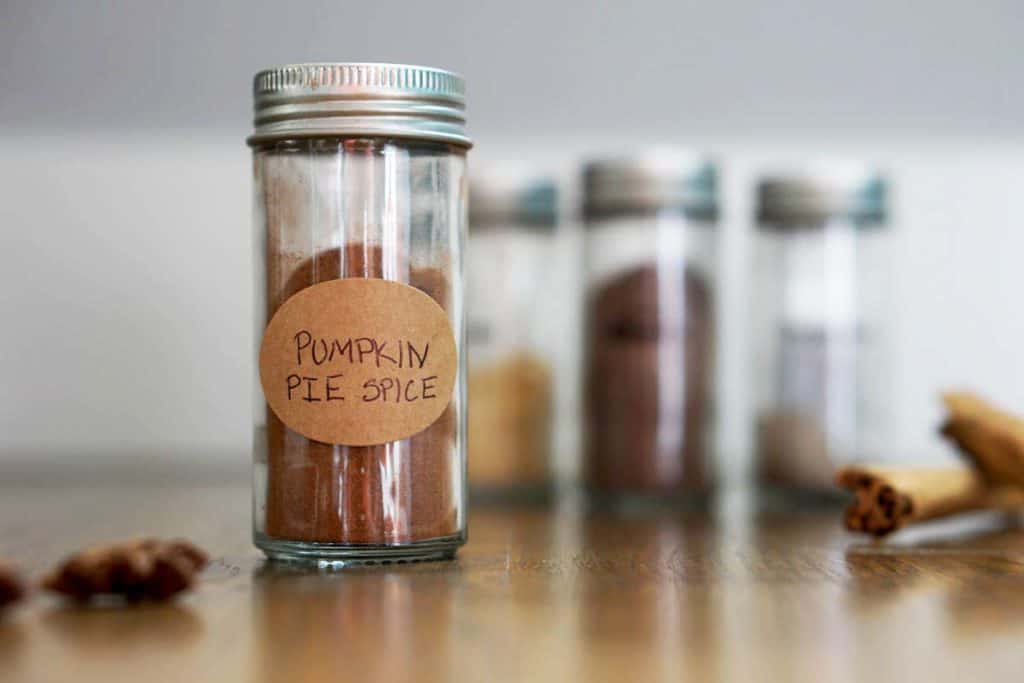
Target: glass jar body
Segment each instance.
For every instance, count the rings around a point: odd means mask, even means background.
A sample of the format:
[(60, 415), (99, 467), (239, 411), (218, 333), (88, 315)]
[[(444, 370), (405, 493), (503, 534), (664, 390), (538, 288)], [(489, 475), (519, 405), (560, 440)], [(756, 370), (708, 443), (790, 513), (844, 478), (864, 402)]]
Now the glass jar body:
[(760, 482), (787, 488), (821, 492), (834, 491), (835, 466), (880, 456), (885, 441), (887, 401), (890, 397), (888, 303), (891, 298), (888, 233), (878, 226), (864, 227), (849, 219), (836, 218), (808, 225), (764, 226), (755, 234), (752, 302), (753, 384), (755, 413), (756, 475)]
[(716, 236), (712, 222), (693, 218), (678, 209), (657, 212), (590, 217), (585, 227), (587, 288), (585, 299), (584, 407), (585, 415), (583, 474), (585, 486), (594, 494), (655, 496), (700, 495), (709, 491), (713, 478), (707, 449), (712, 444), (715, 344), (714, 302), (716, 261)]
[(551, 313), (555, 293), (551, 291), (555, 226), (531, 226), (510, 221), (473, 225), (470, 232), (467, 263), (468, 293), (469, 395), (469, 484), (477, 498), (544, 497), (551, 490), (551, 447), (554, 403), (553, 370), (554, 366)]
[(362, 138), (322, 138), (267, 143), (254, 149), (255, 340), (258, 348), (268, 321), (291, 296), (308, 287), (337, 278), (378, 278), (406, 284), (425, 292), (441, 306), (451, 323), (458, 353), (455, 388), (450, 404), (437, 422), (408, 438), (369, 447), (316, 442), (288, 428), (265, 403), (258, 376), (254, 383), (254, 541), (267, 554), (278, 559), (340, 561), (438, 558), (450, 556), (465, 539), (465, 383), (462, 257), (466, 218), (465, 149), (438, 143)]

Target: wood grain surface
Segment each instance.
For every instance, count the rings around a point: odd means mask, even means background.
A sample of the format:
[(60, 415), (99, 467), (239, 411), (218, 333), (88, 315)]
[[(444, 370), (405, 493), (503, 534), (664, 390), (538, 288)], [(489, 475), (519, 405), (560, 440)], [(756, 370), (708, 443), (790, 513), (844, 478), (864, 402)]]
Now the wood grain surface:
[(0, 620), (0, 680), (92, 683), (137, 679), (145, 681), (564, 681), (933, 681), (1021, 680), (1024, 675), (1024, 532), (1006, 517), (982, 516), (907, 532), (881, 544), (842, 533), (838, 508), (756, 512), (746, 496), (734, 493), (708, 512), (651, 511), (629, 515), (587, 512), (567, 503), (558, 509), (490, 507), (471, 511), (470, 540), (455, 562), (371, 567), (312, 573), (267, 565), (250, 543), (248, 487), (134, 483), (118, 486), (0, 486), (0, 556), (15, 560), (35, 578), (70, 550), (83, 544), (140, 533), (191, 537), (216, 557), (197, 591), (172, 604), (83, 609), (40, 594)]

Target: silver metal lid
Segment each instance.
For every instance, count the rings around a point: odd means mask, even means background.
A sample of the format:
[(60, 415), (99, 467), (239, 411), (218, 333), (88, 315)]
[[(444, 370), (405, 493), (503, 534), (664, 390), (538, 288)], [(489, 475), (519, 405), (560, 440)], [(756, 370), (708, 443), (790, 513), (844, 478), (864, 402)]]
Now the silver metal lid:
[(885, 221), (888, 205), (886, 180), (875, 170), (858, 164), (835, 164), (827, 166), (818, 166), (798, 171), (774, 173), (763, 176), (757, 187), (757, 217), (760, 224), (766, 227), (795, 227), (819, 224), (832, 218), (845, 218), (863, 225), (876, 225)]
[(558, 215), (558, 188), (555, 180), (532, 169), (514, 164), (482, 166), (475, 165), (470, 174), (469, 189), (469, 220), (471, 229), (494, 224), (519, 224), (530, 227), (555, 227)]
[(285, 66), (258, 72), (254, 78), (254, 134), (247, 140), (250, 145), (276, 140), (301, 137), (345, 136), (396, 137), (444, 142), (469, 147), (471, 143), (466, 131), (464, 78), (454, 73), (436, 68), (393, 64), (361, 63), (310, 63)]
[(583, 213), (588, 217), (610, 214), (657, 211), (667, 209), (681, 209), (691, 216), (712, 219), (717, 216), (717, 169), (715, 163), (703, 156), (691, 153), (660, 151), (639, 156), (591, 161), (583, 167)]

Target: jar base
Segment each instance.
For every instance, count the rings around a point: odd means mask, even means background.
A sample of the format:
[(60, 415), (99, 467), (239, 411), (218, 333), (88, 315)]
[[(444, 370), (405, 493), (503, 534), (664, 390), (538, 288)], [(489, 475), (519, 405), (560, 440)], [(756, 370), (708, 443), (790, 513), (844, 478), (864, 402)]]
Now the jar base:
[(485, 506), (523, 505), (528, 506), (534, 505), (538, 506), (549, 505), (554, 501), (556, 493), (554, 483), (546, 483), (536, 484), (480, 485), (470, 484), (469, 491), (470, 502), (474, 505)]
[(755, 499), (759, 507), (772, 510), (793, 507), (807, 508), (845, 506), (849, 501), (849, 494), (837, 485), (829, 486), (826, 482), (816, 486), (805, 484), (791, 484), (775, 481), (758, 481), (754, 487)]
[(621, 490), (601, 489), (590, 487), (585, 490), (587, 509), (596, 512), (612, 512), (626, 514), (667, 511), (677, 511), (681, 512), (696, 511), (703, 512), (713, 508), (717, 492), (711, 487), (703, 488), (668, 490)]
[(319, 567), (400, 563), (449, 560), (454, 559), (457, 549), (466, 542), (463, 534), (398, 545), (360, 545), (286, 540), (270, 537), (259, 532), (253, 532), (253, 542), (269, 559), (281, 562), (306, 564)]

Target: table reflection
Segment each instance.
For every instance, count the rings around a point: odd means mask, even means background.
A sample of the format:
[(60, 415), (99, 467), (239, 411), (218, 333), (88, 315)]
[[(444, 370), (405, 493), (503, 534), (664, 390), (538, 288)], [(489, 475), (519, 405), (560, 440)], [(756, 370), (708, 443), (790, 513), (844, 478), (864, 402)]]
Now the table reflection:
[(563, 509), (489, 507), (474, 511), (470, 543), (453, 563), (369, 567), (314, 573), (267, 564), (253, 574), (254, 660), (262, 681), (332, 679), (342, 675), (395, 680), (422, 678), (453, 680), (554, 678), (568, 680), (677, 680), (683, 670), (696, 680), (862, 680), (877, 675), (877, 666), (910, 677), (922, 660), (906, 651), (961, 647), (967, 661), (993, 656), (986, 648), (974, 648), (967, 637), (987, 626), (1019, 634), (1013, 619), (1024, 614), (1024, 592), (1014, 593), (1024, 573), (1024, 536), (1015, 528), (958, 537), (954, 547), (914, 537), (878, 544), (844, 534), (835, 508), (762, 511), (647, 511), (639, 514)]
[(627, 680), (677, 680), (683, 669), (696, 680), (712, 680), (720, 675), (718, 650), (722, 616), (721, 592), (706, 580), (718, 574), (718, 536), (707, 513), (692, 511), (649, 510), (627, 515), (598, 510), (585, 515), (580, 524), (582, 544), (573, 564), (578, 577), (574, 599), (578, 611), (576, 680), (605, 680), (612, 676)]
[(27, 637), (24, 625), (14, 616), (5, 614), (0, 616), (0, 679), (7, 680), (9, 676), (13, 680), (13, 675), (17, 672), (26, 643)]
[(66, 645), (84, 655), (100, 657), (111, 651), (122, 651), (127, 647), (134, 649), (181, 650), (200, 639), (204, 631), (204, 623), (189, 606), (174, 602), (164, 604), (148, 603), (127, 606), (120, 603), (108, 605), (81, 605), (70, 603), (55, 606), (41, 614), (41, 623), (44, 629)]
[(375, 680), (413, 680), (419, 671), (428, 670), (443, 676), (447, 666), (452, 608), (457, 590), (457, 568), (449, 566), (440, 572), (435, 565), (383, 567), (312, 573), (266, 564), (254, 575), (253, 598), (256, 667), (266, 681), (303, 680), (329, 680), (341, 674)]

